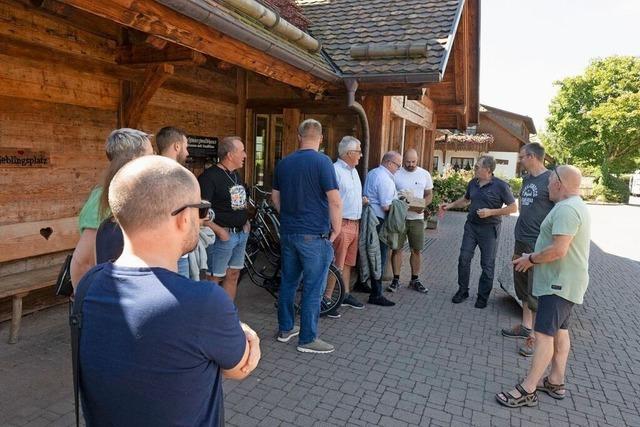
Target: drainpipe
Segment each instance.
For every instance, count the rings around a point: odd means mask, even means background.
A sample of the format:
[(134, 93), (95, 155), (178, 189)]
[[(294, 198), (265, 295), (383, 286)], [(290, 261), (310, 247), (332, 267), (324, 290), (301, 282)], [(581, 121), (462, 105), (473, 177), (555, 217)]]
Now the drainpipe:
[(362, 164), (363, 172), (363, 181), (366, 176), (368, 171), (370, 138), (368, 118), (362, 105), (355, 100), (355, 96), (358, 86), (358, 82), (356, 79), (348, 78), (344, 80), (348, 93), (348, 99), (347, 106), (358, 114), (360, 121), (362, 133), (362, 139), (361, 143), (365, 146), (362, 148), (363, 160)]

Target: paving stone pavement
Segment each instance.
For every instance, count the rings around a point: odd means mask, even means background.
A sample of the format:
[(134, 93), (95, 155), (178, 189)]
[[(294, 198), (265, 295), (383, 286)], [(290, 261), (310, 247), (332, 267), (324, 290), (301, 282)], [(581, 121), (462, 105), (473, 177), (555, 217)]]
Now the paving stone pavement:
[[(260, 333), (263, 357), (257, 370), (243, 382), (224, 381), (227, 425), (235, 426), (282, 426), (379, 425), (384, 426), (515, 425), (640, 426), (640, 335), (636, 326), (640, 303), (640, 256), (635, 246), (640, 234), (640, 226), (634, 225), (635, 238), (629, 239), (629, 229), (619, 229), (623, 236), (600, 231), (594, 234), (608, 247), (614, 245), (606, 239), (619, 239), (625, 247), (614, 255), (603, 251), (595, 240), (591, 254), (591, 284), (583, 305), (575, 309), (571, 331), (572, 347), (567, 373), (568, 397), (560, 402), (542, 394), (538, 408), (506, 409), (495, 403), (494, 393), (513, 386), (524, 375), (530, 361), (515, 354), (519, 343), (499, 336), (499, 328), (517, 323), (519, 307), (497, 285), (485, 310), (474, 309), (474, 297), (456, 306), (449, 301), (456, 288), (456, 265), (464, 214), (450, 213), (430, 235), (435, 240), (424, 254), (423, 282), (431, 289), (426, 296), (405, 288), (390, 297), (399, 303), (395, 308), (367, 306), (365, 310), (342, 309), (341, 319), (321, 319), (321, 337), (337, 346), (335, 354), (311, 355), (298, 353), (293, 342), (286, 344), (275, 342), (276, 312), (271, 296), (249, 283), (243, 284), (238, 301), (241, 318)], [(0, 426), (70, 426), (74, 424), (66, 308), (57, 307), (24, 318), (22, 340), (16, 345), (6, 345), (7, 323), (0, 326)], [(608, 230), (607, 220), (617, 222), (638, 217), (638, 208), (611, 210), (607, 207), (591, 207), (594, 217), (603, 218), (594, 226)], [(515, 216), (504, 220), (496, 271), (500, 271), (509, 261)], [(479, 280), (479, 255), (475, 256), (471, 282)], [(402, 278), (407, 283), (407, 270)]]

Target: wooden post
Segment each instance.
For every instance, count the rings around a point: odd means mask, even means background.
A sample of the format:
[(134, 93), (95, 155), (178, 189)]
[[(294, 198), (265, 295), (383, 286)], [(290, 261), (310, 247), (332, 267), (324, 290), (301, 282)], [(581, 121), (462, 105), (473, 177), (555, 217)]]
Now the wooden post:
[(391, 96), (373, 96), (369, 95), (364, 98), (362, 104), (368, 118), (370, 130), (369, 163), (369, 168), (374, 168), (379, 166), (382, 155), (389, 139), (390, 124), (391, 118), (390, 112), (391, 110)]
[(297, 150), (299, 144), (298, 137), (298, 127), (301, 121), (301, 112), (299, 109), (285, 108), (283, 111), (284, 137), (283, 146), (283, 157)]
[(12, 299), (12, 316), (11, 320), (10, 331), (9, 344), (14, 344), (17, 342), (21, 323), (22, 315), (22, 300), (26, 293), (14, 295)]
[(238, 67), (236, 74), (236, 93), (237, 97), (236, 112), (236, 124), (235, 129), (236, 135), (240, 137), (245, 143), (246, 146), (249, 143), (246, 140), (246, 110), (247, 88), (247, 80), (246, 71)]

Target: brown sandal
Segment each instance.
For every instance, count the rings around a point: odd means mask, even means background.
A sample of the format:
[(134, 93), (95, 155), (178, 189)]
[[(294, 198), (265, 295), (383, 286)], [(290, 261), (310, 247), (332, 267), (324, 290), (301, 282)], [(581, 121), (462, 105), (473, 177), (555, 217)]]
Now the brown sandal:
[(520, 384), (516, 384), (515, 389), (522, 395), (516, 398), (508, 392), (504, 392), (496, 394), (496, 399), (501, 405), (506, 406), (511, 408), (515, 408), (525, 406), (533, 407), (538, 405), (538, 398), (537, 391), (535, 390), (529, 394)]
[[(553, 398), (557, 400), (561, 400), (565, 398), (566, 392), (565, 384), (555, 384), (549, 383), (548, 376), (543, 379), (543, 385), (537, 387), (537, 391), (541, 391), (546, 393)], [(565, 393), (558, 393), (559, 390), (565, 390)]]

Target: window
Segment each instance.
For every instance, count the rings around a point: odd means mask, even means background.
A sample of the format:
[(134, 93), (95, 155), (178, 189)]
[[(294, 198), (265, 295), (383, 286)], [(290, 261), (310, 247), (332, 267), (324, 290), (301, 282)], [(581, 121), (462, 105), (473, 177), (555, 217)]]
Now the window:
[(439, 167), (439, 156), (434, 156), (433, 159), (433, 171), (438, 171)]
[(450, 162), (453, 169), (457, 171), (463, 169), (469, 171), (473, 169), (475, 162), (475, 158), (452, 157)]

